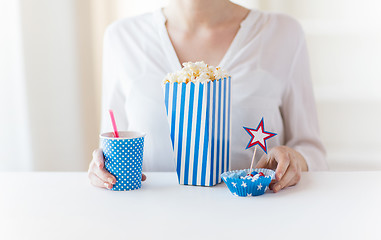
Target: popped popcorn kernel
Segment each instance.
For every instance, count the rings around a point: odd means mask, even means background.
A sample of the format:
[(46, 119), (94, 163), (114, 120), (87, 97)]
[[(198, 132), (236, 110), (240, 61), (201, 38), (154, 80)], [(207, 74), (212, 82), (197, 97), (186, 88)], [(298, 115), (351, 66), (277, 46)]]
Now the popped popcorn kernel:
[(189, 62), (183, 63), (183, 68), (176, 72), (167, 74), (163, 81), (165, 85), (165, 83), (175, 83), (173, 82), (182, 83), (186, 83), (186, 84), (190, 82), (197, 83), (197, 82), (204, 83), (221, 79), (228, 78), (231, 76), (219, 67), (215, 68), (206, 64), (202, 61), (199, 62)]

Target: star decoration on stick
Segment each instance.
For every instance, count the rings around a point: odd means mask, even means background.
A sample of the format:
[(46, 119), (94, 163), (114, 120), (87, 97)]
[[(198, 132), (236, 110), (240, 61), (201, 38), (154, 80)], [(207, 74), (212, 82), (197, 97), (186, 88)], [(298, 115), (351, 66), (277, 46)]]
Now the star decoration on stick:
[(267, 147), (266, 140), (267, 140), (277, 135), (276, 133), (269, 132), (265, 131), (263, 117), (260, 122), (256, 129), (249, 128), (245, 127), (243, 127), (246, 131), (251, 137), (250, 141), (247, 146), (246, 149), (250, 148), (256, 145), (259, 145), (267, 155)]

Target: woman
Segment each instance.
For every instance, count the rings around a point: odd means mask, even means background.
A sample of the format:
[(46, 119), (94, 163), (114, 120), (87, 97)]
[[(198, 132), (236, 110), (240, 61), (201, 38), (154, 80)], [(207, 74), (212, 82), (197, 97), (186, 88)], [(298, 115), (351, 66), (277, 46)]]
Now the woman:
[[(102, 132), (112, 130), (107, 115), (107, 109), (114, 109), (119, 129), (147, 132), (143, 165), (143, 171), (174, 171), (173, 153), (165, 110), (162, 88), (162, 79), (169, 72), (173, 72), (181, 68), (181, 63), (190, 61), (194, 62), (202, 60), (210, 65), (219, 66), (228, 71), (232, 77), (232, 112), (231, 165), (232, 169), (241, 169), (249, 167), (252, 151), (244, 150), (250, 138), (241, 126), (256, 127), (262, 117), (266, 120), (266, 131), (277, 132), (278, 136), (269, 142), (270, 151), (268, 155), (257, 154), (256, 167), (276, 169), (276, 182), (270, 186), (275, 192), (299, 182), (302, 171), (326, 169), (325, 152), (319, 137), (316, 111), (311, 84), (308, 59), (303, 33), (299, 24), (287, 16), (250, 10), (226, 0), (172, 0), (167, 7), (158, 11), (119, 21), (111, 25), (105, 33), (104, 53), (103, 118)], [(112, 188), (116, 178), (105, 170), (102, 149), (96, 149), (93, 154), (93, 158), (89, 168), (89, 177), (92, 184), (99, 187)]]

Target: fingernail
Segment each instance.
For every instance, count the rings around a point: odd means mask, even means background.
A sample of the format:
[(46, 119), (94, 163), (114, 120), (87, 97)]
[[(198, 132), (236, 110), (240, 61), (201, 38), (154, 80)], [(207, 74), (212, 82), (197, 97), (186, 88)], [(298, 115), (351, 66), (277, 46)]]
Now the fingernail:
[(112, 177), (108, 178), (108, 182), (112, 184), (114, 183), (112, 178), (110, 178)]
[(274, 188), (277, 193), (281, 188), (281, 186), (280, 185), (276, 185)]
[(105, 182), (104, 185), (107, 189), (108, 189), (112, 188), (109, 186), (111, 185)]

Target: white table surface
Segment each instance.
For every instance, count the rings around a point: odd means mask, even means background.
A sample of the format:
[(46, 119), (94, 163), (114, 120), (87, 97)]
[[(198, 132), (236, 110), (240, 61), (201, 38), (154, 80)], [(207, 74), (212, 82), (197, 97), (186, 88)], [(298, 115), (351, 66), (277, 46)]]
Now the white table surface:
[(116, 192), (95, 188), (89, 184), (86, 173), (32, 172), (30, 173), (0, 173), (1, 190), (0, 195), (0, 239), (381, 239), (381, 172), (332, 172), (304, 173), (299, 184), (275, 194), (270, 191), (263, 196), (240, 198), (232, 195), (224, 183), (211, 187), (178, 186), (176, 173), (147, 173), (147, 181), (143, 183), (142, 189), (126, 192)]

